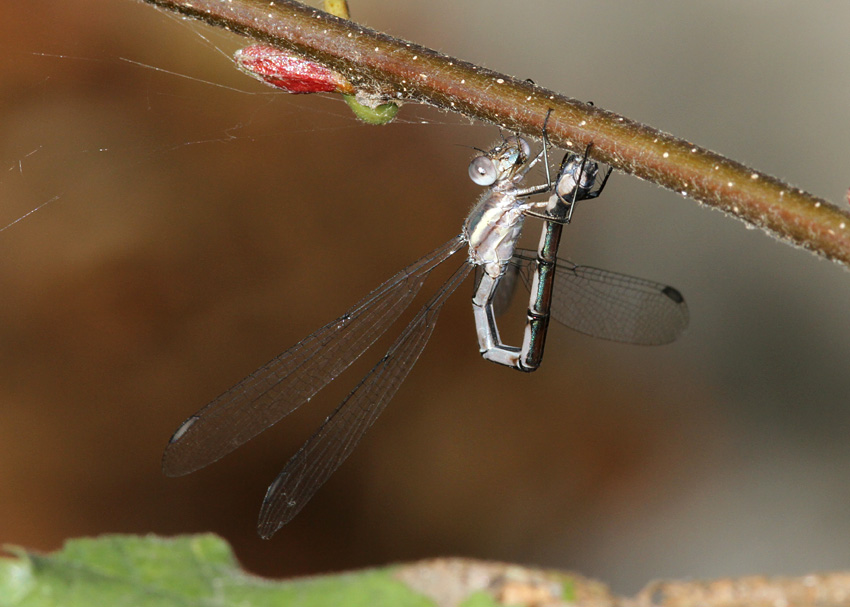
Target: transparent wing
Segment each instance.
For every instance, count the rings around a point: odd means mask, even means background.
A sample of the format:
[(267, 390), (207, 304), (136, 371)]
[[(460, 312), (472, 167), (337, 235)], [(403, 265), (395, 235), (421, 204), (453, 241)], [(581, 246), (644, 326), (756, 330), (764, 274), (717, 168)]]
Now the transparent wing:
[[(647, 345), (658, 345), (675, 341), (688, 325), (689, 315), (687, 306), (681, 293), (673, 287), (647, 280), (587, 266), (579, 266), (559, 258), (554, 281), (551, 314), (552, 318), (573, 329), (591, 336), (627, 343)], [(523, 282), (529, 287), (536, 268), (536, 252), (517, 248), (512, 263), (518, 265)]]
[(470, 272), (471, 267), (465, 262), (422, 308), (379, 362), (326, 420), (318, 430), (291, 459), (268, 489), (261, 510), (258, 525), (259, 536), (267, 539), (298, 514), (304, 506), (337, 468), (345, 461), (364, 434), (372, 425), (391, 399), (414, 365), (431, 335), (443, 304)]
[(415, 297), (430, 272), (463, 246), (462, 237), (456, 237), (395, 275), (359, 302), (347, 313), (318, 330), (244, 379), (185, 421), (172, 436), (163, 456), (163, 470), (167, 476), (178, 476), (190, 473), (224, 456), (275, 423), (310, 399), (351, 364), (384, 333)]

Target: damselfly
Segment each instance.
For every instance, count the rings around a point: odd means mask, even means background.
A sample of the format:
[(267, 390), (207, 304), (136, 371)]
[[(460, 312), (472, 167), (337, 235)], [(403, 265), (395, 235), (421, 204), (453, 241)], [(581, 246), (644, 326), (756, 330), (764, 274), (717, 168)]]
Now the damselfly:
[[(628, 343), (659, 344), (675, 340), (688, 323), (688, 311), (681, 294), (674, 288), (650, 281), (565, 262), (556, 258), (562, 226), (568, 222), (577, 201), (597, 197), (606, 183), (610, 168), (597, 187), (599, 167), (585, 155), (566, 154), (554, 182), (550, 179), (545, 130), (543, 150), (532, 159), (528, 142), (518, 137), (506, 137), (489, 151), (481, 151), (468, 166), (472, 181), (487, 188), (464, 222), (462, 233), (393, 276), (350, 309), (250, 375), (186, 420), (173, 434), (163, 456), (163, 469), (167, 476), (185, 475), (218, 460), (307, 402), (365, 352), (409, 306), (433, 270), (466, 245), (469, 257), (423, 306), (383, 356), (286, 465), (267, 490), (259, 516), (258, 533), (267, 539), (294, 517), (346, 458), (390, 401), (424, 349), (444, 303), (475, 266), (481, 270), (472, 303), (480, 351), (486, 359), (528, 372), (540, 365), (549, 316), (583, 333)], [(494, 306), (509, 290), (504, 283), (517, 273), (531, 292), (525, 336), (521, 347), (505, 346), (499, 337)], [(538, 252), (515, 248), (526, 214), (545, 219)], [(547, 183), (536, 186), (520, 187), (527, 173), (543, 157)], [(531, 201), (530, 196), (549, 193), (547, 201)]]

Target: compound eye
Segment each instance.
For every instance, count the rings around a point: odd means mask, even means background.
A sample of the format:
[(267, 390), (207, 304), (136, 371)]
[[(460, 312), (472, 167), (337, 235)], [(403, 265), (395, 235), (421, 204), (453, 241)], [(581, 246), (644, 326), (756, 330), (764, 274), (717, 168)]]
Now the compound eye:
[(486, 156), (478, 156), (471, 161), (468, 170), (470, 179), (476, 184), (482, 186), (489, 186), (496, 182), (498, 176), (497, 169), (492, 159)]

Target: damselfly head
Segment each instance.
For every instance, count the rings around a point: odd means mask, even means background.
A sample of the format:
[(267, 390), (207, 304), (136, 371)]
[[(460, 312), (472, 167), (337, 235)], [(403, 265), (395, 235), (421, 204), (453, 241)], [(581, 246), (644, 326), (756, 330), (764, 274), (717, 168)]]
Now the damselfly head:
[(471, 180), (478, 185), (489, 186), (499, 181), (509, 179), (516, 170), (527, 162), (530, 154), (530, 146), (524, 139), (514, 136), (505, 139), (490, 150), (474, 158), (469, 164), (469, 175)]
[[(585, 192), (590, 191), (594, 186), (598, 173), (599, 168), (597, 163), (591, 160), (584, 155), (576, 154), (570, 154), (563, 164), (559, 176), (556, 188), (559, 196), (569, 199), (578, 184), (579, 189)], [(581, 176), (578, 175), (581, 170)]]

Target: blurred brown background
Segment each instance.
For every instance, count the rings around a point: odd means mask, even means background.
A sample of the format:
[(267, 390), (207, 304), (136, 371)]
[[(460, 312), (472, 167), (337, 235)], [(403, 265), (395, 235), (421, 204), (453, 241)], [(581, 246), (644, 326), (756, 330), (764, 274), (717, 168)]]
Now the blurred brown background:
[[(406, 107), (391, 127), (362, 127), (337, 99), (278, 95), (234, 70), (227, 56), (244, 41), (174, 18), (135, 1), (4, 2), (0, 29), (0, 226), (52, 199), (52, 203), (0, 233), (0, 541), (51, 551), (69, 537), (114, 532), (174, 534), (212, 530), (230, 539), (248, 569), (271, 576), (318, 572), (440, 555), (465, 555), (576, 569), (630, 593), (651, 578), (802, 572), (850, 567), (850, 314), (850, 273), (670, 193), (615, 173), (603, 198), (579, 208), (561, 252), (577, 261), (668, 282), (684, 292), (691, 308), (691, 328), (680, 342), (657, 350), (606, 343), (553, 327), (542, 370), (527, 376), (482, 362), (477, 353), (466, 286), (447, 305), (431, 343), (392, 404), (350, 459), (294, 522), (268, 543), (256, 538), (255, 522), (265, 487), (358, 377), (356, 370), (277, 427), (210, 468), (178, 480), (161, 477), (158, 458), (179, 422), (261, 364), (339, 314), (382, 280), (455, 234), (478, 192), (465, 175), (471, 146), (487, 146), (497, 130), (423, 108)], [(827, 2), (740, 3), (435, 1), (422, 3), (355, 0), (352, 15), (365, 24), (623, 113), (750, 164), (843, 205), (849, 179), (850, 7)], [(366, 369), (381, 353), (364, 356)]]

